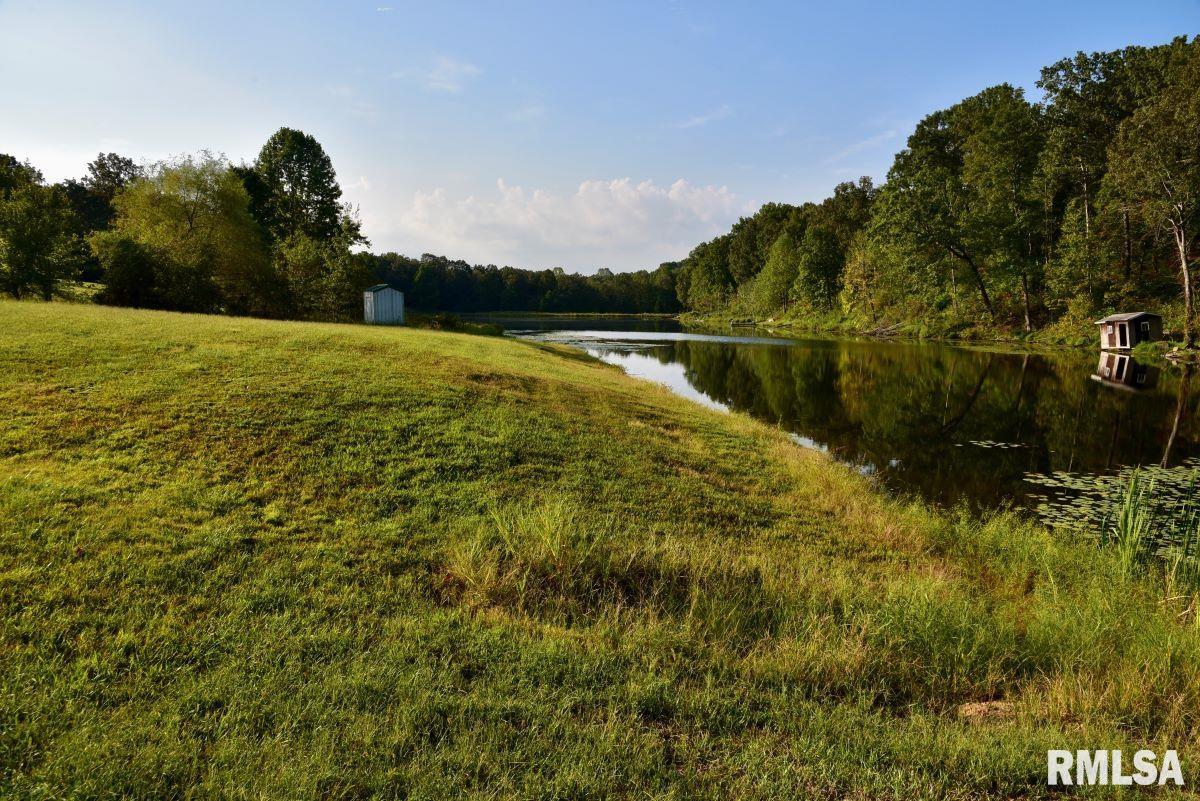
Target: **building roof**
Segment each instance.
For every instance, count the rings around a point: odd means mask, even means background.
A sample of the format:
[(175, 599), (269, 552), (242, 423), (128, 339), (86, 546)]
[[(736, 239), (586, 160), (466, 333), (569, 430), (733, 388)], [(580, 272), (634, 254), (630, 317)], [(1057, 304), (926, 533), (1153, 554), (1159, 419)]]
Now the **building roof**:
[(364, 292), (377, 292), (386, 289), (391, 289), (390, 285), (385, 283), (381, 283), (367, 288)]
[(1142, 311), (1137, 312), (1117, 313), (1096, 321), (1096, 324), (1104, 324), (1114, 322), (1128, 322), (1143, 317), (1156, 317), (1161, 318), (1161, 315)]

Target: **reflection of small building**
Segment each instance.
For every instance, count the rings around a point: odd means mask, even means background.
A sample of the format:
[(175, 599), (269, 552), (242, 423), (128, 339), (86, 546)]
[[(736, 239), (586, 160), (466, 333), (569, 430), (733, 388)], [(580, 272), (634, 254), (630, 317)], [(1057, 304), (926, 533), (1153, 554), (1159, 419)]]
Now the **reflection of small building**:
[(1161, 316), (1153, 313), (1143, 312), (1131, 312), (1110, 315), (1095, 322), (1100, 328), (1101, 348), (1105, 350), (1119, 350), (1130, 349), (1142, 342), (1160, 340), (1163, 333)]
[(1140, 363), (1128, 355), (1102, 351), (1095, 373), (1090, 378), (1102, 384), (1120, 389), (1135, 391), (1152, 388), (1157, 384), (1159, 371), (1157, 367)]
[(366, 289), (363, 294), (364, 314), (364, 322), (375, 324), (404, 324), (404, 294), (386, 284), (379, 284)]

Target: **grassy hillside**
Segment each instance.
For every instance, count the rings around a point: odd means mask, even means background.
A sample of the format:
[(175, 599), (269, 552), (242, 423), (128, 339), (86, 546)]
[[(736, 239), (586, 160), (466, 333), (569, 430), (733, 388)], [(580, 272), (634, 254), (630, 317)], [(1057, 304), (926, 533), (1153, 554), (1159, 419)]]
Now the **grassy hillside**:
[(1043, 794), (1046, 748), (1178, 747), (1190, 784), (1200, 729), (1200, 642), (1190, 598), (1157, 578), (1124, 579), (1112, 557), (1003, 517), (982, 524), (883, 499), (859, 476), (750, 419), (708, 411), (566, 349), (440, 332), (262, 321), (46, 304), (0, 303), (0, 747), (0, 797), (341, 798), (542, 796), (977, 798)]

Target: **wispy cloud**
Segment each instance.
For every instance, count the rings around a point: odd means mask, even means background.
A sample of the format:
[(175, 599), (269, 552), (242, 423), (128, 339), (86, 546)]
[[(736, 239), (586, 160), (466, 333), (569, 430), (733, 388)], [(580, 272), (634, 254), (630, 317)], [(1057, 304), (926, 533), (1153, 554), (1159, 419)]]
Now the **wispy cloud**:
[(872, 149), (896, 138), (899, 134), (898, 129), (890, 129), (848, 145), (825, 159), (826, 163), (836, 163), (858, 153)]
[(376, 11), (380, 13), (385, 13), (393, 11), (393, 7), (389, 6), (381, 6), (376, 8)]
[(392, 77), (408, 80), (414, 80), (428, 90), (456, 94), (462, 92), (471, 80), (482, 74), (483, 70), (475, 64), (445, 56), (437, 56), (428, 66), (417, 68), (410, 68), (396, 72)]
[(728, 105), (723, 105), (718, 108), (711, 111), (705, 114), (694, 116), (677, 124), (677, 128), (686, 129), (700, 127), (712, 122), (730, 117), (734, 110)]

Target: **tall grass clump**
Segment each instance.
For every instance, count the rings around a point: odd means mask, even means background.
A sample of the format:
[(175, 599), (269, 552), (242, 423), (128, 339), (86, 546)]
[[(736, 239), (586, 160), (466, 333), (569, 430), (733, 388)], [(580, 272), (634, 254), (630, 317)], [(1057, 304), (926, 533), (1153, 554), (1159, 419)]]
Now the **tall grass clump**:
[(1167, 565), (1167, 575), (1168, 595), (1178, 601), (1182, 600), (1186, 604), (1179, 617), (1190, 617), (1193, 623), (1200, 627), (1200, 615), (1196, 614), (1200, 606), (1200, 500), (1195, 499), (1193, 479), (1193, 490), (1191, 498), (1175, 517), (1170, 543), (1165, 549), (1163, 554)]
[(473, 529), (452, 541), (445, 554), (444, 568), (438, 592), (442, 599), (477, 609), (496, 608), (569, 626), (635, 614), (642, 619), (668, 619), (682, 623), (705, 639), (744, 643), (773, 631), (780, 619), (782, 601), (766, 587), (759, 568), (718, 551), (684, 546), (670, 539), (655, 541), (637, 535), (613, 517), (587, 517), (573, 504), (559, 501), (533, 506), (524, 505), (493, 510)]
[(1149, 550), (1154, 516), (1150, 501), (1155, 483), (1144, 484), (1139, 471), (1134, 469), (1112, 524), (1106, 530), (1107, 539), (1116, 549), (1122, 578), (1130, 579), (1139, 571)]
[(1197, 552), (1200, 548), (1200, 520), (1193, 519), (1190, 525), (1183, 530), (1183, 536), (1178, 543), (1170, 548), (1168, 555), (1169, 570), (1173, 581), (1178, 585), (1192, 591), (1200, 590), (1200, 556)]
[(1113, 547), (1122, 578), (1128, 581), (1138, 574), (1145, 572), (1152, 562), (1156, 566), (1149, 572), (1165, 583), (1166, 603), (1177, 610), (1177, 617), (1200, 625), (1200, 528), (1200, 500), (1195, 497), (1196, 478), (1194, 473), (1182, 502), (1160, 498), (1155, 494), (1156, 481), (1145, 483), (1140, 470), (1134, 468), (1110, 523), (1103, 528), (1102, 541)]
[[(1154, 555), (1164, 560), (1168, 574), (1178, 586), (1200, 590), (1200, 498), (1196, 497), (1196, 473), (1192, 474), (1183, 493), (1158, 493), (1156, 480), (1146, 481), (1140, 468), (1133, 468), (1113, 510), (1107, 515), (1101, 527), (1101, 543), (1115, 548), (1122, 575), (1128, 578), (1139, 572)], [(1182, 495), (1182, 501), (1172, 496)]]

